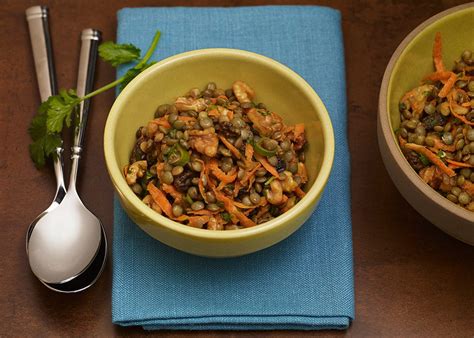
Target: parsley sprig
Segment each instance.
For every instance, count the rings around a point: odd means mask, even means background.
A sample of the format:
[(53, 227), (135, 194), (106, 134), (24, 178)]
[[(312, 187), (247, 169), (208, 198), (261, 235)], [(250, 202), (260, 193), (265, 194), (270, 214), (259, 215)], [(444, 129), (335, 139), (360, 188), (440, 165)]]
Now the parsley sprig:
[[(61, 90), (58, 95), (51, 96), (44, 102), (40, 106), (37, 113), (32, 120), (28, 131), (32, 139), (32, 143), (29, 146), (30, 157), (38, 168), (43, 167), (47, 157), (51, 156), (55, 153), (55, 149), (62, 145), (62, 139), (60, 134), (65, 126), (68, 128), (72, 126), (72, 120), (77, 121), (77, 113), (81, 102), (117, 86), (122, 90), (131, 81), (139, 74), (156, 62), (148, 62), (158, 43), (161, 33), (157, 31), (148, 50), (141, 60), (133, 67), (128, 70), (122, 77), (82, 97), (78, 97), (75, 90), (71, 89), (67, 90)], [(102, 59), (110, 64), (114, 67), (124, 64), (139, 60), (141, 51), (140, 49), (131, 44), (117, 44), (110, 41), (102, 43), (99, 47), (99, 54)]]

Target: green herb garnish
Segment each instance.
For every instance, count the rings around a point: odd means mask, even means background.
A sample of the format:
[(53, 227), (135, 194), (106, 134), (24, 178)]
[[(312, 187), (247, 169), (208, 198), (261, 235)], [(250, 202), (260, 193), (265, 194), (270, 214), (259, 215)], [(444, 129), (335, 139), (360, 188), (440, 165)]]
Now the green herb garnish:
[[(135, 77), (155, 62), (148, 62), (158, 43), (161, 33), (157, 31), (148, 50), (143, 58), (123, 76), (115, 81), (104, 86), (82, 97), (78, 97), (74, 89), (61, 90), (58, 95), (51, 96), (44, 102), (40, 106), (37, 113), (32, 120), (28, 130), (33, 142), (29, 146), (30, 157), (38, 168), (44, 166), (46, 158), (55, 153), (55, 149), (61, 146), (62, 142), (60, 134), (66, 124), (67, 128), (71, 127), (72, 119), (76, 122), (77, 118), (77, 111), (81, 102), (108, 90), (120, 85), (121, 90)], [(140, 54), (140, 50), (136, 47), (130, 44), (117, 44), (109, 41), (103, 43), (99, 48), (99, 53), (101, 57), (115, 67), (122, 64), (137, 60)]]
[(109, 63), (114, 67), (137, 60), (140, 56), (141, 50), (135, 46), (131, 44), (117, 44), (111, 41), (108, 41), (101, 44), (98, 49), (99, 55), (103, 60)]
[(227, 223), (231, 221), (231, 217), (229, 213), (228, 212), (224, 212), (220, 214), (223, 220)]
[(418, 155), (420, 160), (424, 166), (428, 166), (430, 163), (430, 162), (426, 156), (422, 154), (420, 154)]

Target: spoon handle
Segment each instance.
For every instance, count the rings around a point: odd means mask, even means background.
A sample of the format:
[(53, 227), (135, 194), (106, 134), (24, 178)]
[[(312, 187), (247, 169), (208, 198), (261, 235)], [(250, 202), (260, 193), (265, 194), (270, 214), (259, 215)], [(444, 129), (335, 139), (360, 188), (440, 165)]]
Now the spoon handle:
[[(84, 29), (81, 34), (81, 46), (79, 62), (79, 66), (77, 84), (77, 94), (80, 98), (93, 90), (93, 86), (98, 48), (101, 38), (101, 32), (94, 29)], [(75, 127), (73, 147), (71, 149), (72, 153), (71, 157), (72, 161), (71, 174), (69, 184), (69, 189), (75, 189), (78, 169), (78, 165), (82, 150), (89, 109), (90, 99), (88, 99), (81, 102), (78, 114), (78, 122)]]
[[(49, 29), (49, 12), (47, 6), (34, 6), (29, 8), (25, 11), (26, 17), (28, 23), (36, 74), (40, 96), (42, 102), (46, 101), (51, 95), (55, 95), (57, 91), (56, 77), (50, 32)], [(60, 203), (65, 193), (64, 176), (63, 178), (62, 146), (56, 149), (56, 156), (53, 157), (54, 169), (57, 187), (56, 191), (55, 202)]]

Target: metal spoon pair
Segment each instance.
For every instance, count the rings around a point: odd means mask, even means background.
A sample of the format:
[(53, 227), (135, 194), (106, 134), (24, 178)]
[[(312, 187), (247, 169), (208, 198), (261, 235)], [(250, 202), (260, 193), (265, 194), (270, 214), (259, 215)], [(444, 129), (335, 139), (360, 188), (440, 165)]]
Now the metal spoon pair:
[[(57, 148), (54, 160), (54, 169), (57, 185), (56, 194), (52, 204), (31, 223), (26, 236), (26, 248), (31, 269), (41, 282), (52, 290), (65, 293), (79, 292), (93, 285), (102, 272), (105, 264), (107, 253), (107, 246), (106, 235), (100, 220), (85, 207), (79, 197), (76, 188), (76, 181), (90, 102), (86, 100), (81, 103), (78, 115), (78, 121), (75, 132), (71, 158), (72, 162), (71, 173), (67, 193), (64, 184), (62, 164), (62, 148)], [(41, 100), (45, 101), (48, 97), (57, 93), (56, 83), (48, 21), (48, 9), (44, 6), (35, 6), (26, 10)], [(83, 96), (92, 90), (98, 46), (101, 34), (98, 30), (87, 29), (82, 31), (81, 38), (81, 47), (77, 88), (77, 96)]]

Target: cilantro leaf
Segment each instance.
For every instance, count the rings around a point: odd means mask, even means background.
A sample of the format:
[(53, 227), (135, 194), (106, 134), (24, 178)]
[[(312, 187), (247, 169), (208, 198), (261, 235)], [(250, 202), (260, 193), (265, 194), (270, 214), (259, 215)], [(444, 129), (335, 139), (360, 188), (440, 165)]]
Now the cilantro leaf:
[(46, 157), (50, 156), (54, 152), (56, 148), (61, 146), (62, 142), (61, 137), (58, 133), (52, 134), (48, 134), (46, 127), (46, 119), (47, 117), (45, 113), (40, 113), (34, 117), (28, 130), (33, 140), (29, 147), (30, 155), (37, 168), (43, 167), (46, 161)]
[(71, 127), (71, 116), (81, 101), (76, 94), (74, 90), (61, 90), (59, 95), (50, 96), (46, 102), (45, 107), (47, 116), (46, 125), (48, 132), (53, 133), (58, 133), (62, 131), (63, 125), (65, 122), (67, 127)]
[(105, 61), (109, 63), (114, 67), (116, 67), (122, 64), (131, 62), (139, 58), (141, 53), (140, 49), (135, 46), (131, 44), (117, 44), (111, 41), (108, 41), (101, 44), (98, 49), (100, 57)]
[(35, 141), (42, 137), (46, 134), (46, 121), (47, 117), (45, 113), (40, 111), (39, 112), (32, 120), (29, 128), (28, 131), (33, 141)]
[(45, 162), (45, 158), (48, 157), (55, 152), (56, 148), (60, 147), (62, 144), (62, 140), (60, 134), (47, 134), (31, 144), (29, 150), (30, 150), (30, 154), (34, 161), (36, 166), (40, 167), (44, 166)]
[(43, 148), (44, 143), (42, 139), (40, 139), (33, 142), (29, 145), (29, 150), (30, 156), (33, 161), (34, 162), (36, 167), (39, 168), (43, 167), (45, 165), (45, 161), (44, 146)]

